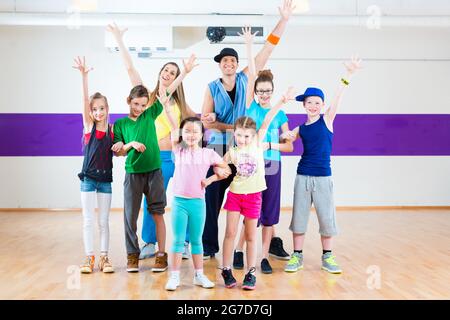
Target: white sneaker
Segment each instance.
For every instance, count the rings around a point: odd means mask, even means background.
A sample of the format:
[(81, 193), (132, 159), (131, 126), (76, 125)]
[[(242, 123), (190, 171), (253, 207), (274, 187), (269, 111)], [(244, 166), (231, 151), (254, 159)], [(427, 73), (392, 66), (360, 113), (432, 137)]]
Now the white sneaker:
[(180, 284), (180, 280), (179, 275), (171, 274), (169, 279), (167, 283), (166, 284), (165, 289), (169, 291), (174, 291)]
[(186, 242), (184, 244), (184, 250), (182, 254), (182, 259), (189, 259), (191, 255), (190, 252), (189, 248), (189, 244), (190, 243)]
[(142, 248), (139, 256), (139, 260), (147, 259), (152, 257), (155, 256), (156, 251), (155, 244), (151, 243), (147, 243), (149, 244), (145, 244)]
[(205, 274), (200, 274), (194, 276), (193, 284), (196, 285), (201, 286), (204, 288), (212, 288), (216, 285), (208, 279)]

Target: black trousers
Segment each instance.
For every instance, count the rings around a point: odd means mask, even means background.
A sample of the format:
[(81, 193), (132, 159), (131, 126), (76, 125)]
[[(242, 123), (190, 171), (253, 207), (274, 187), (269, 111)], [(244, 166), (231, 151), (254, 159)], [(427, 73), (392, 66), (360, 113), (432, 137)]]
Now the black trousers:
[[(209, 255), (217, 253), (219, 250), (218, 235), (218, 218), (225, 194), (225, 192), (231, 183), (236, 173), (236, 169), (234, 165), (230, 164), (230, 166), (232, 173), (228, 178), (215, 182), (208, 186), (205, 191), (206, 213), (206, 219), (203, 234), (203, 246), (204, 254)], [(224, 151), (225, 146), (219, 145), (210, 145), (209, 148), (214, 148), (218, 154), (222, 156), (226, 153)], [(214, 174), (212, 166), (207, 173), (207, 177), (208, 177)]]

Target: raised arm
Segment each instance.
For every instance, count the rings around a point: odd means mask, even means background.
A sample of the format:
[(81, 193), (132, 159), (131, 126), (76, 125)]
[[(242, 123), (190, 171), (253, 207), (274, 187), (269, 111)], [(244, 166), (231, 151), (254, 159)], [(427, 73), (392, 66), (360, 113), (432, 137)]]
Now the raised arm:
[(163, 106), (163, 111), (166, 115), (169, 121), (170, 130), (171, 134), (171, 143), (173, 148), (175, 148), (177, 144), (178, 146), (179, 134), (180, 134), (178, 129), (177, 122), (175, 119), (176, 117), (173, 113), (170, 107), (170, 99), (171, 95), (161, 86), (160, 85), (157, 97), (159, 101)]
[(289, 87), (287, 91), (277, 103), (274, 107), (272, 107), (266, 115), (262, 124), (259, 130), (258, 131), (258, 137), (259, 143), (262, 143), (269, 127), (269, 126), (273, 119), (284, 104), (286, 104), (289, 100), (293, 100), (295, 96), (294, 93), (294, 89), (293, 87)]
[(183, 59), (183, 64), (184, 68), (181, 71), (179, 75), (172, 83), (167, 89), (168, 94), (173, 94), (181, 83), (187, 74), (191, 72), (198, 64), (194, 63), (196, 62), (196, 57), (193, 53), (188, 60)]
[(350, 82), (350, 80), (355, 72), (361, 68), (361, 59), (356, 56), (352, 56), (351, 61), (347, 62), (343, 62), (346, 69), (346, 75), (340, 79), (340, 83), (334, 98), (331, 103), (329, 108), (325, 111), (325, 120), (332, 129), (332, 125), (337, 113), (338, 108), (342, 99), (343, 94)]
[(254, 37), (257, 33), (251, 35), (251, 27), (243, 27), (242, 30), (242, 34), (239, 34), (245, 41), (247, 53), (247, 57), (249, 62), (248, 67), (248, 79), (246, 91), (246, 108), (249, 108), (254, 98), (254, 86), (257, 75), (255, 65), (255, 59), (253, 58), (252, 47)]
[(132, 86), (143, 85), (142, 80), (139, 73), (135, 68), (132, 61), (131, 56), (123, 41), (123, 34), (129, 29), (127, 28), (121, 29), (114, 23), (107, 26), (107, 31), (111, 32), (115, 39), (119, 48), (120, 52), (131, 82)]
[[(263, 47), (255, 57), (255, 61), (256, 73), (264, 68), (268, 60), (279, 40), (283, 34), (287, 23), (295, 8), (295, 5), (293, 5), (293, 0), (283, 0), (283, 6), (278, 8), (280, 15), (280, 19), (275, 27), (272, 31), (265, 43)], [(243, 73), (249, 74), (249, 68), (248, 66), (243, 69)]]
[(94, 68), (87, 68), (84, 55), (81, 59), (79, 56), (76, 58), (74, 58), (75, 65), (72, 67), (79, 70), (82, 76), (83, 104), (82, 115), (83, 121), (83, 125), (85, 132), (91, 131), (93, 124), (93, 120), (90, 114), (89, 96), (88, 89), (88, 73)]

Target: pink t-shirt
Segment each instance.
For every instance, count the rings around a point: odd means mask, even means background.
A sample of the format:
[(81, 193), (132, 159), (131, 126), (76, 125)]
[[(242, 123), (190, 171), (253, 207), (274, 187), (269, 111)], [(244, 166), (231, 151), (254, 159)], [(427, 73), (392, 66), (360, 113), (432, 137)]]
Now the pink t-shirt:
[(173, 179), (173, 192), (175, 196), (191, 198), (204, 198), (205, 192), (201, 185), (201, 180), (205, 178), (210, 167), (223, 162), (223, 160), (213, 149), (205, 148), (198, 148), (193, 151), (177, 146), (173, 151), (175, 158), (175, 169)]

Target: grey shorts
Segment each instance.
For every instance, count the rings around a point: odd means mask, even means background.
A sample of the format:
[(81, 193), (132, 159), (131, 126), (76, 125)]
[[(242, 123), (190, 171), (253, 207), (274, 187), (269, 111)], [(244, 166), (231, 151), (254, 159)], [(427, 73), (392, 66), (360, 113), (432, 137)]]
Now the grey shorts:
[(290, 226), (290, 230), (294, 233), (302, 234), (306, 233), (310, 213), (311, 205), (314, 204), (315, 210), (318, 218), (319, 226), (319, 233), (323, 236), (333, 236), (337, 235), (338, 231), (336, 224), (336, 212), (334, 204), (333, 183), (331, 176), (321, 177), (297, 175), (295, 180), (294, 195), (293, 212)]

